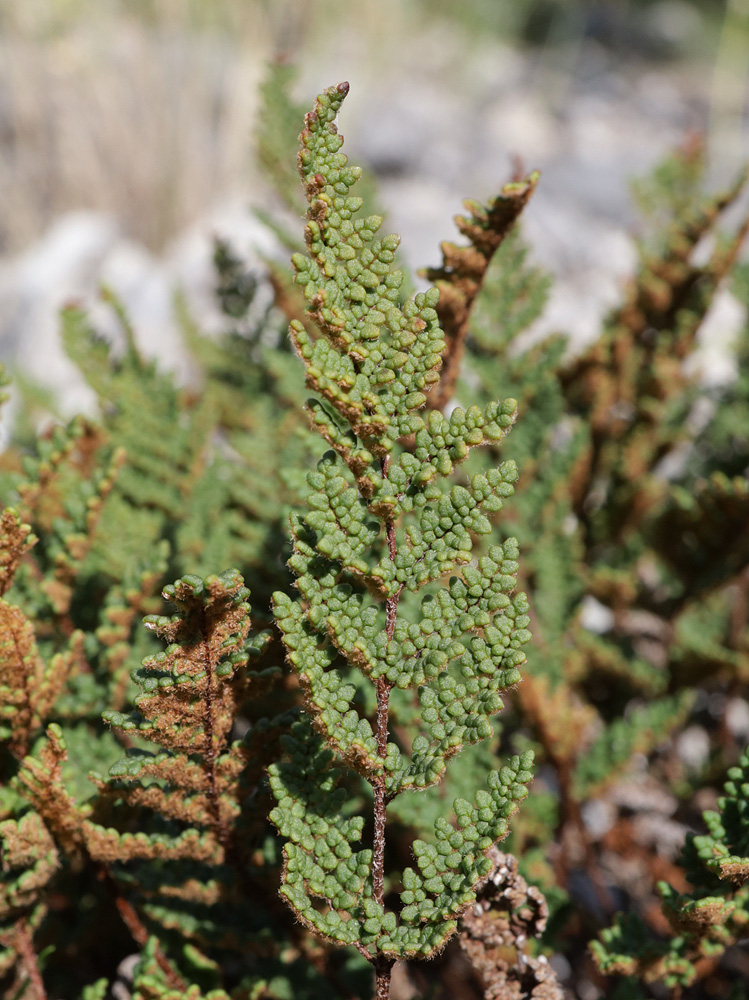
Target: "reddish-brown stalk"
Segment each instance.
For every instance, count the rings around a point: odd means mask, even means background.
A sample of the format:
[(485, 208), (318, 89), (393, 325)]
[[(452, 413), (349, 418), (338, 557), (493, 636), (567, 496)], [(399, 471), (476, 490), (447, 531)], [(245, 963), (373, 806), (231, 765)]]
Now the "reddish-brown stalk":
[[(104, 866), (99, 866), (98, 873), (113, 895), (116, 908), (122, 920), (136, 943), (142, 948), (146, 947), (150, 934), (139, 918), (131, 904), (122, 896), (114, 879)], [(188, 985), (176, 972), (158, 945), (153, 956), (171, 987), (179, 991), (186, 991)]]
[[(374, 806), (374, 834), (372, 871), (374, 900), (380, 904), (384, 903), (384, 863), (386, 812), (387, 802), (384, 771), (373, 780)], [(392, 685), (384, 676), (377, 679), (377, 701), (376, 738), (378, 754), (384, 758), (387, 752), (389, 698)], [(394, 960), (380, 955), (373, 960), (376, 978), (376, 1000), (388, 1000), (390, 993), (390, 982)], [(392, 640), (395, 628), (400, 591), (386, 600), (386, 632), (388, 640)], [(394, 561), (396, 554), (395, 523), (389, 519), (386, 523), (386, 535), (390, 558)], [(390, 459), (387, 455), (382, 461), (382, 474), (387, 477)]]
[(24, 653), (15, 630), (10, 622), (8, 629), (14, 648), (16, 662), (21, 664), (21, 679), (24, 695), (23, 707), (18, 710), (20, 718), (18, 716), (14, 730), (14, 735), (9, 746), (11, 753), (20, 761), (28, 754), (32, 737), (31, 726), (33, 718), (32, 700), (33, 687), (30, 683), (29, 672), (27, 668), (28, 658)]
[(25, 923), (19, 922), (16, 938), (18, 953), (34, 994), (36, 1000), (46, 1000), (47, 996), (34, 949), (31, 932)]
[(216, 750), (213, 725), (214, 719), (215, 679), (215, 655), (212, 650), (203, 613), (201, 625), (201, 633), (204, 652), (204, 659), (207, 665), (207, 671), (204, 724), (204, 760), (207, 771), (208, 785), (208, 790), (207, 794), (210, 811), (218, 838), (222, 841), (221, 820), (219, 798), (216, 777)]

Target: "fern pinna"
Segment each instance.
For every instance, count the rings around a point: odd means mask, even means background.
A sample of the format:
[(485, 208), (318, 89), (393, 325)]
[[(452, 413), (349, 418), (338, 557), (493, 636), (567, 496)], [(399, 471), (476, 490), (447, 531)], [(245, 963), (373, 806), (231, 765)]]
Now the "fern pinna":
[(643, 919), (634, 913), (618, 914), (615, 923), (601, 933), (601, 940), (591, 943), (591, 949), (601, 969), (606, 973), (637, 977), (647, 983), (662, 982), (680, 996), (682, 988), (694, 985), (705, 966), (710, 967), (729, 947), (746, 938), (746, 928), (749, 921), (749, 752), (744, 752), (735, 767), (729, 768), (723, 796), (717, 801), (718, 811), (705, 811), (702, 818), (709, 831), (706, 835), (688, 834), (681, 859), (688, 880), (695, 889), (689, 893), (680, 893), (664, 880), (657, 884), (663, 914), (672, 933), (667, 939), (655, 938)]
[[(295, 574), (299, 598), (274, 595), (275, 612), (292, 668), (299, 674), (307, 711), (285, 739), (286, 759), (270, 768), (270, 783), (278, 804), (270, 816), (286, 840), (282, 893), (304, 924), (329, 942), (354, 946), (375, 966), (377, 998), (389, 997), (391, 969), (397, 958), (428, 957), (442, 948), (492, 867), (486, 851), (503, 835), (530, 778), (531, 753), (514, 757), (490, 776), (474, 802), (456, 798), (454, 820), (438, 819), (430, 839), (412, 843), (416, 864), (397, 875), (386, 872), (386, 808), (396, 796), (437, 784), (454, 755), (493, 734), (489, 719), (502, 708), (501, 691), (518, 682), (529, 634), (526, 596), (514, 595), (518, 548), (512, 539), (471, 564), (475, 536), (491, 533), (490, 516), (500, 511), (518, 476), (515, 464), (508, 461), (461, 485), (441, 486), (473, 447), (502, 440), (515, 419), (515, 400), (452, 411), (449, 418), (436, 410), (420, 413), (438, 380), (445, 341), (435, 308), (440, 293), (435, 289), (401, 301), (402, 274), (392, 268), (398, 237), (377, 238), (380, 217), (355, 218), (362, 200), (348, 194), (360, 173), (341, 152), (335, 119), (349, 88), (345, 83), (324, 92), (306, 118), (299, 161), (308, 201), (307, 252), (291, 258), (308, 304), (305, 322), (293, 321), (290, 331), (316, 397), (306, 404), (313, 425), (331, 447), (308, 478), (307, 513), (292, 517), (293, 554), (289, 564)], [(400, 732), (389, 732), (390, 709), (399, 697), (419, 700), (422, 729), (408, 747)], [(371, 820), (356, 805), (371, 798)], [(407, 596), (425, 589), (418, 607)], [(365, 830), (372, 847), (361, 846)]]
[[(254, 696), (277, 670), (246, 671), (247, 662), (265, 643), (266, 633), (250, 638), (249, 593), (236, 569), (204, 579), (188, 575), (165, 589), (163, 596), (177, 605), (177, 615), (147, 617), (146, 624), (168, 643), (166, 650), (146, 658), (133, 675), (142, 690), (133, 713), (107, 712), (104, 718), (127, 739), (140, 737), (160, 746), (156, 753), (133, 746), (124, 760), (111, 767), (106, 781), (98, 780), (101, 794), (95, 818), (126, 825), (123, 832), (96, 827), (98, 840), (107, 838), (114, 877), (122, 884), (147, 922), (168, 936), (175, 931), (190, 942), (192, 960), (210, 964), (203, 956), (205, 949), (251, 951), (262, 922), (246, 900), (256, 866), (249, 858), (255, 847), (247, 806), (263, 770), (263, 741), (272, 744), (268, 732), (258, 725), (244, 742), (231, 739), (237, 708), (250, 689)], [(238, 946), (236, 926), (244, 927), (242, 944)]]

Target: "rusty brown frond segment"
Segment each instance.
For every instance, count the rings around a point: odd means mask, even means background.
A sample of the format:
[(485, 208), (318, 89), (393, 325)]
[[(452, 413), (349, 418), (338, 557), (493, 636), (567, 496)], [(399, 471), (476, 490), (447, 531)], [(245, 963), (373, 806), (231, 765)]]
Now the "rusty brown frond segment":
[[(116, 908), (134, 939), (140, 946), (144, 946), (149, 935), (132, 907), (121, 895), (108, 867), (112, 862), (147, 857), (184, 857), (215, 860), (220, 849), (215, 839), (190, 829), (175, 843), (152, 846), (143, 834), (118, 834), (116, 830), (104, 828), (91, 821), (89, 807), (79, 807), (64, 785), (62, 766), (67, 759), (67, 751), (61, 728), (54, 723), (47, 728), (45, 740), (39, 751), (23, 760), (19, 769), (17, 780), (33, 810), (19, 820), (10, 820), (0, 824), (0, 840), (3, 844), (3, 872), (21, 869), (22, 878), (17, 881), (14, 898), (0, 899), (0, 919), (5, 904), (26, 904), (26, 911), (17, 924), (20, 933), (26, 933), (33, 956), (32, 935), (45, 911), (39, 896), (57, 869), (60, 855), (92, 865), (97, 875), (111, 890)], [(157, 948), (155, 958), (172, 986), (184, 988), (183, 982)]]
[(749, 232), (748, 214), (729, 237), (718, 237), (716, 247), (706, 264), (696, 263), (695, 250), (705, 237), (714, 234), (718, 219), (746, 189), (747, 175), (745, 171), (726, 192), (710, 197), (684, 213), (671, 226), (661, 248), (641, 251), (640, 270), (628, 287), (623, 304), (607, 319), (602, 337), (564, 370), (561, 381), (570, 406), (591, 425), (591, 443), (587, 461), (587, 489), (578, 492), (578, 512), (596, 482), (613, 474), (610, 493), (618, 492), (616, 509), (612, 509), (613, 529), (620, 532), (634, 525), (664, 497), (664, 483), (649, 475), (660, 460), (680, 442), (686, 432), (667, 419), (668, 410), (694, 379), (684, 368), (683, 361), (694, 348), (695, 338), (720, 283), (732, 269)]
[(182, 753), (202, 753), (214, 763), (218, 752), (224, 747), (234, 719), (235, 699), (233, 686), (222, 681), (217, 673), (219, 662), (226, 658), (227, 642), (240, 651), (249, 630), (248, 606), (235, 600), (238, 588), (225, 589), (215, 576), (199, 602), (189, 600), (193, 595), (191, 583), (180, 581), (166, 595), (184, 608), (187, 614), (171, 621), (151, 615), (145, 624), (171, 645), (166, 653), (147, 659), (143, 666), (143, 679), (157, 678), (157, 686), (148, 685), (136, 703), (150, 731), (164, 747)]
[(41, 920), (42, 911), (38, 910), (33, 924), (23, 918), (10, 927), (0, 931), (0, 945), (4, 950), (0, 956), (0, 974), (4, 975), (15, 968), (9, 991), (6, 995), (16, 997), (21, 996), (35, 1000), (47, 1000), (47, 996), (33, 943), (33, 934)]
[[(59, 615), (67, 614), (74, 593), (76, 578), (93, 544), (97, 527), (104, 504), (114, 487), (118, 473), (125, 460), (124, 450), (117, 449), (103, 473), (95, 481), (96, 494), (87, 501), (87, 508), (83, 530), (67, 534), (64, 539), (64, 544), (55, 555), (53, 576), (43, 581), (42, 586), (49, 598), (55, 612)], [(90, 460), (88, 454), (84, 450), (82, 456), (84, 472)], [(83, 438), (87, 445), (98, 448), (101, 442), (94, 437), (95, 444)]]
[(563, 682), (554, 686), (547, 676), (528, 675), (515, 694), (525, 716), (536, 731), (545, 749), (551, 756), (560, 772), (569, 776), (571, 769), (581, 750), (581, 745), (590, 740), (597, 716), (595, 710), (591, 705), (584, 703), (569, 685)]
[(32, 623), (19, 608), (0, 600), (0, 724), (10, 728), (9, 749), (19, 761), (27, 754), (33, 738), (43, 724), (65, 683), (73, 667), (81, 659), (83, 635), (79, 632), (73, 633), (65, 651), (54, 655), (46, 665), (39, 653)]
[(53, 519), (64, 514), (59, 498), (55, 498), (51, 490), (51, 486), (60, 469), (74, 448), (75, 444), (74, 433), (59, 440), (49, 441), (49, 446), (39, 461), (33, 478), (19, 485), (18, 490), (20, 501), (19, 505), (21, 516), (26, 520), (39, 524), (42, 530), (50, 532)]
[(295, 285), (286, 268), (280, 268), (276, 262), (270, 260), (266, 262), (268, 279), (272, 287), (275, 307), (290, 321), (298, 321), (305, 325), (310, 332), (314, 332), (314, 325), (307, 316), (306, 305), (304, 297), (299, 288)]
[[(87, 854), (108, 876), (121, 916), (140, 945), (146, 948), (146, 925), (178, 932), (199, 949), (229, 932), (222, 918), (207, 911), (214, 906), (217, 912), (243, 904), (239, 888), (246, 888), (248, 864), (258, 840), (244, 843), (249, 828), (242, 815), (243, 802), (256, 788), (261, 771), (247, 768), (250, 744), (230, 740), (237, 706), (249, 684), (242, 668), (267, 643), (265, 634), (249, 639), (250, 619), (249, 592), (237, 570), (204, 579), (186, 576), (164, 590), (164, 597), (177, 607), (173, 616), (149, 616), (144, 623), (168, 644), (163, 653), (146, 658), (132, 676), (143, 690), (131, 715), (109, 710), (104, 718), (125, 736), (136, 735), (155, 744), (155, 753), (131, 746), (125, 758), (112, 766), (106, 779), (94, 778), (100, 793), (93, 808), (83, 817), (82, 832)], [(120, 886), (117, 864), (132, 862), (135, 875)], [(207, 910), (197, 926), (186, 915), (195, 904)], [(247, 947), (241, 935), (232, 931), (231, 948)], [(269, 723), (264, 730), (274, 747), (278, 738)], [(260, 671), (256, 676), (260, 687), (274, 671)], [(154, 959), (166, 972), (169, 963), (156, 951)], [(142, 863), (169, 861), (168, 869)], [(174, 984), (174, 969), (166, 977)]]
[(101, 449), (106, 444), (106, 435), (102, 428), (82, 417), (76, 417), (67, 428), (54, 427), (39, 442), (39, 454), (33, 476), (18, 486), (20, 514), (25, 520), (39, 526), (45, 533), (51, 532), (55, 518), (66, 516), (64, 506), (66, 478), (71, 474), (83, 479), (93, 479), (100, 470)]
[(56, 845), (69, 857), (80, 856), (85, 851), (84, 814), (66, 789), (62, 778), (62, 765), (68, 757), (61, 729), (58, 725), (52, 724), (47, 729), (45, 742), (37, 756), (27, 756), (22, 762), (18, 775), (18, 781), (23, 788), (27, 798), (41, 817), (52, 836)]
[(2, 870), (5, 878), (0, 887), (0, 920), (5, 921), (18, 916), (36, 905), (39, 894), (52, 878), (59, 864), (58, 854), (53, 840), (39, 815), (35, 812), (28, 812), (18, 820), (6, 820), (0, 824), (0, 842), (2, 846)]
[(221, 863), (224, 857), (222, 849), (213, 836), (194, 830), (190, 830), (176, 838), (156, 840), (144, 834), (119, 833), (113, 829), (107, 829), (88, 823), (84, 826), (89, 854), (93, 860), (106, 865), (115, 863), (142, 859), (155, 860), (173, 860), (186, 859), (211, 863)]
[[(59, 866), (59, 857), (52, 838), (39, 815), (31, 810), (18, 819), (11, 819), (0, 823), (1, 863), (2, 877), (0, 881), (0, 976), (13, 975), (10, 996), (31, 996), (38, 1000), (43, 1000), (46, 996), (33, 942), (33, 936), (45, 913), (44, 895)], [(28, 983), (32, 986), (31, 992), (24, 992)]]
[(36, 544), (37, 540), (29, 525), (22, 522), (20, 515), (14, 508), (6, 508), (0, 515), (0, 596), (4, 595), (11, 585), (17, 569), (26, 553)]
[(75, 418), (67, 428), (55, 427), (38, 443), (38, 453), (27, 479), (18, 485), (18, 516), (30, 525), (30, 529), (45, 540), (44, 550), (29, 568), (36, 588), (46, 595), (53, 615), (64, 635), (74, 630), (69, 614), (78, 575), (92, 548), (104, 505), (112, 490), (125, 459), (124, 449), (108, 449), (104, 430), (82, 418)]
[(19, 759), (26, 755), (32, 734), (39, 724), (39, 714), (35, 707), (34, 693), (42, 681), (44, 674), (44, 665), (37, 648), (32, 624), (19, 608), (0, 600), (0, 695), (4, 720), (11, 725), (10, 751)]
[(454, 395), (467, 334), (471, 310), (483, 283), (485, 275), (493, 256), (502, 242), (509, 233), (536, 188), (540, 175), (535, 171), (524, 180), (507, 183), (498, 195), (486, 206), (474, 201), (463, 202), (469, 216), (457, 216), (455, 220), (458, 231), (469, 240), (469, 246), (460, 246), (448, 241), (441, 243), (443, 262), (440, 267), (426, 268), (423, 275), (439, 289), (440, 295), (437, 311), (446, 342), (440, 381), (428, 398), (430, 406), (442, 410)]
[[(237, 571), (229, 571), (210, 578), (186, 577), (164, 590), (164, 596), (178, 606), (178, 613), (170, 618), (150, 615), (144, 622), (169, 644), (164, 652), (147, 658), (133, 676), (142, 688), (134, 713), (107, 712), (105, 718), (121, 732), (141, 735), (164, 748), (158, 754), (137, 752), (113, 767), (106, 782), (97, 782), (104, 797), (124, 799), (131, 807), (146, 809), (184, 825), (185, 831), (175, 840), (138, 835), (120, 834), (99, 827), (93, 849), (100, 858), (168, 857), (222, 862), (240, 809), (240, 776), (246, 764), (246, 747), (229, 742), (238, 700), (246, 691), (241, 669), (248, 663), (249, 593)], [(265, 644), (262, 636), (254, 643), (257, 648)], [(260, 685), (266, 678), (264, 672), (257, 675)]]
[(525, 953), (528, 940), (541, 937), (548, 919), (548, 907), (542, 893), (534, 886), (529, 887), (518, 871), (517, 859), (492, 847), (489, 853), (493, 866), (490, 876), (478, 894), (476, 903), (465, 912), (460, 921), (459, 943), (482, 981), (485, 1000), (564, 1000), (565, 994), (552, 968), (544, 957), (534, 957)]
[[(615, 333), (620, 326), (638, 338), (648, 329), (675, 329), (678, 311), (686, 305), (690, 294), (698, 283), (709, 283), (711, 291), (733, 266), (746, 236), (749, 219), (745, 218), (731, 238), (717, 247), (706, 265), (694, 264), (693, 255), (697, 244), (712, 230), (720, 215), (740, 198), (747, 182), (747, 172), (743, 171), (727, 191), (708, 198), (692, 213), (674, 221), (661, 252), (642, 253), (639, 275), (629, 286), (624, 302), (609, 319), (609, 328)], [(680, 357), (685, 356), (691, 345), (688, 335), (676, 339), (675, 346)]]

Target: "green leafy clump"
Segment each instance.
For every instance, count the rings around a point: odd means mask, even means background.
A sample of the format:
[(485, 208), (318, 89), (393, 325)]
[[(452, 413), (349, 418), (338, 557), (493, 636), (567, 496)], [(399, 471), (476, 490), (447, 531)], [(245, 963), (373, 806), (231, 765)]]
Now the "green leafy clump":
[[(539, 343), (527, 335), (543, 311), (550, 281), (531, 260), (517, 223), (540, 178), (516, 176), (483, 205), (471, 200), (455, 223), (466, 244), (443, 243), (441, 264), (423, 272), (433, 287), (415, 296), (358, 170), (347, 163), (334, 122), (346, 87), (326, 91), (305, 123), (297, 182), (292, 163), (302, 112), (289, 95), (294, 71), (276, 65), (265, 86), (257, 152), (292, 215), (308, 200), (305, 242), (264, 204), (260, 213), (293, 254), (293, 276), (275, 261), (251, 269), (227, 242), (216, 245), (217, 295), (226, 327), (219, 338), (203, 334), (180, 297), (176, 308), (197, 381), (188, 389), (142, 357), (124, 311), (110, 291), (102, 294), (120, 323), (114, 345), (102, 339), (78, 307), (63, 312), (63, 341), (97, 394), (100, 415), (32, 436), (28, 390), (16, 439), (0, 460), (0, 744), (0, 993), (17, 998), (114, 995), (119, 962), (138, 952), (128, 990), (134, 998), (352, 998), (386, 994), (395, 959), (435, 958), (401, 966), (414, 995), (562, 997), (546, 955), (564, 952), (571, 995), (587, 996), (595, 975), (612, 974), (611, 997), (686, 996), (728, 995), (746, 922), (747, 765), (731, 710), (743, 699), (748, 675), (747, 324), (734, 344), (737, 379), (717, 386), (700, 378), (701, 327), (719, 288), (749, 306), (748, 269), (738, 261), (749, 223), (738, 214), (744, 176), (723, 193), (704, 194), (704, 150), (691, 141), (638, 186), (646, 218), (638, 269), (595, 343), (573, 357), (561, 334)], [(679, 858), (673, 853), (729, 770), (729, 785)], [(682, 752), (695, 734), (708, 746), (699, 760)], [(539, 777), (520, 811), (534, 755)], [(532, 668), (520, 674), (532, 640)]]
[(602, 932), (600, 940), (592, 943), (591, 948), (600, 967), (605, 973), (640, 977), (646, 982), (662, 982), (674, 988), (691, 986), (698, 977), (698, 963), (718, 958), (727, 948), (744, 938), (749, 919), (749, 756), (745, 752), (736, 766), (729, 769), (724, 795), (718, 801), (718, 810), (702, 813), (708, 831), (706, 835), (689, 834), (681, 860), (694, 891), (680, 894), (665, 881), (658, 884), (663, 913), (673, 933), (670, 938), (655, 940), (635, 914), (620, 917), (614, 925)]
[[(473, 567), (474, 538), (492, 532), (488, 516), (500, 512), (518, 477), (514, 463), (505, 463), (460, 485), (440, 486), (475, 446), (503, 440), (515, 417), (515, 400), (453, 411), (449, 419), (434, 409), (422, 413), (430, 389), (438, 383), (444, 340), (437, 313), (437, 289), (401, 301), (402, 273), (392, 267), (398, 239), (378, 236), (381, 217), (356, 218), (362, 200), (349, 194), (361, 171), (349, 166), (334, 122), (349, 85), (326, 90), (305, 120), (299, 163), (308, 200), (307, 253), (293, 256), (296, 280), (304, 289), (309, 323), (292, 321), (291, 334), (317, 397), (307, 404), (314, 426), (332, 447), (308, 476), (307, 513), (292, 517), (294, 552), (290, 561), (300, 597), (274, 594), (275, 616), (284, 638), (288, 662), (301, 679), (306, 715), (284, 741), (286, 759), (269, 770), (276, 806), (270, 816), (286, 840), (282, 893), (304, 924), (328, 941), (356, 946), (376, 969), (378, 995), (385, 996), (395, 958), (431, 955), (442, 948), (491, 867), (485, 852), (507, 832), (507, 821), (525, 794), (532, 754), (517, 755), (492, 774), (472, 802), (457, 797), (453, 823), (442, 817), (434, 825), (433, 844), (416, 838), (412, 847), (416, 865), (402, 871), (400, 904), (390, 904), (385, 887), (386, 808), (399, 794), (435, 784), (463, 747), (492, 736), (490, 718), (502, 708), (501, 691), (518, 682), (529, 636), (526, 596), (514, 595), (518, 550), (513, 540), (494, 548)], [(420, 706), (421, 726), (409, 744), (389, 738), (390, 696), (395, 689), (412, 692)], [(361, 846), (365, 816), (348, 812), (349, 786), (372, 802), (372, 846)], [(461, 568), (465, 568), (406, 615), (401, 599)], [(363, 684), (376, 704), (373, 720), (362, 710)]]
[[(529, 263), (517, 232), (500, 247), (473, 309), (455, 400), (471, 394), (479, 403), (499, 390), (520, 400), (520, 420), (501, 451), (524, 468), (512, 530), (525, 552), (522, 585), (528, 590), (538, 663), (517, 691), (514, 724), (529, 727), (540, 764), (549, 768), (561, 801), (552, 824), (540, 829), (530, 808), (520, 812), (509, 847), (529, 862), (551, 900), (561, 888), (572, 901), (549, 924), (563, 930), (557, 944), (581, 956), (570, 942), (581, 909), (592, 922), (601, 921), (600, 906), (612, 917), (621, 892), (631, 893), (631, 906), (648, 921), (654, 897), (624, 875), (627, 863), (650, 885), (662, 878), (664, 846), (643, 845), (616, 784), (647, 759), (649, 782), (674, 799), (679, 821), (693, 822), (693, 798), (701, 782), (714, 783), (742, 749), (710, 722), (711, 753), (701, 773), (684, 766), (673, 737), (689, 723), (705, 727), (704, 698), (744, 694), (746, 636), (744, 511), (747, 467), (743, 432), (745, 328), (736, 343), (737, 381), (716, 387), (702, 381), (697, 363), (701, 328), (717, 290), (727, 285), (745, 303), (744, 266), (737, 264), (749, 225), (745, 214), (726, 232), (720, 226), (745, 189), (745, 173), (718, 195), (703, 193), (704, 150), (694, 141), (668, 159), (645, 186), (650, 211), (640, 243), (640, 265), (617, 308), (605, 319), (600, 339), (577, 356), (566, 356), (561, 337), (521, 350), (512, 340), (539, 316), (547, 283)], [(601, 834), (587, 819), (602, 806), (609, 818)], [(539, 863), (538, 844), (547, 856), (561, 847), (565, 862)], [(495, 456), (478, 449), (471, 457), (472, 468)], [(652, 919), (642, 933), (653, 937)], [(706, 256), (708, 234), (715, 242)]]

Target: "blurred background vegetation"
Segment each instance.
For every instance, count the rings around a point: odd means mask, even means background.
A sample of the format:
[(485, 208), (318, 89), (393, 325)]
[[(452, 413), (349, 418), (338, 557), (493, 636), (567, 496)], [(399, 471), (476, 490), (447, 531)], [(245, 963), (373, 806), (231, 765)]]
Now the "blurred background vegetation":
[(38, 237), (60, 212), (80, 207), (111, 211), (134, 237), (158, 251), (221, 192), (248, 191), (253, 179), (251, 136), (257, 86), (269, 57), (283, 56), (301, 67), (299, 91), (310, 95), (337, 78), (352, 78), (352, 105), (384, 79), (406, 85), (416, 73), (434, 73), (452, 85), (462, 101), (477, 100), (477, 90), (503, 59), (501, 52), (527, 54), (537, 68), (530, 84), (551, 103), (563, 104), (567, 85), (591, 56), (616, 60), (626, 74), (668, 61), (674, 68), (675, 80), (703, 96), (712, 144), (734, 164), (739, 156), (740, 119), (745, 110), (749, 53), (749, 2), (742, 0), (427, 0), (384, 0), (343, 4), (329, 0), (1, 0), (0, 5), (0, 254), (14, 253)]

